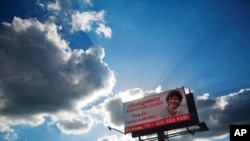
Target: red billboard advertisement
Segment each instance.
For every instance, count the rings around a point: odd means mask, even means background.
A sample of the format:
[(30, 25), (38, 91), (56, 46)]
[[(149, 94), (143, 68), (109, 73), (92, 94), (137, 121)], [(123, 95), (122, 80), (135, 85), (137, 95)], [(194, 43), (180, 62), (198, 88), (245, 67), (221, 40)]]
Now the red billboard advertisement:
[(188, 110), (188, 107), (185, 94), (184, 87), (180, 87), (182, 88), (178, 88), (149, 96), (136, 100), (124, 103), (123, 102), (124, 121), (125, 129), (125, 133), (127, 133), (139, 131), (157, 127), (171, 125), (177, 123), (179, 123), (191, 120), (190, 114)]

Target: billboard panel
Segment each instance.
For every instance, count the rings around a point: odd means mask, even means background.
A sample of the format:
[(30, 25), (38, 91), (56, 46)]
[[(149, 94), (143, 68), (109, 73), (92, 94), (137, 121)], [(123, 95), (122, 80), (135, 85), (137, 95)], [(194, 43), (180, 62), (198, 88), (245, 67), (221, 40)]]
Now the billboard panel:
[(171, 125), (176, 123), (180, 123), (191, 120), (191, 119), (185, 95), (184, 88), (182, 87), (183, 88), (179, 88), (171, 90), (145, 97), (141, 99), (136, 100), (124, 103), (123, 102), (123, 107), (125, 127), (125, 133), (135, 132), (139, 131), (153, 128), (167, 125)]

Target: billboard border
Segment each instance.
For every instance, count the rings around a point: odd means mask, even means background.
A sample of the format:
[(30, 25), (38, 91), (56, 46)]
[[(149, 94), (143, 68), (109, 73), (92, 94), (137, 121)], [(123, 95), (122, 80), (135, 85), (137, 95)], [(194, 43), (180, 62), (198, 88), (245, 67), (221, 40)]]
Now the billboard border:
[[(199, 119), (197, 111), (196, 106), (193, 95), (193, 93), (190, 93), (186, 94), (185, 92), (185, 95), (189, 112), (191, 120), (190, 118), (190, 120), (177, 123), (165, 125), (152, 128), (138, 131), (132, 132), (131, 133), (133, 138), (137, 137), (144, 136), (157, 133), (163, 132), (176, 129), (189, 127), (190, 126), (196, 125), (200, 122)], [(184, 86), (183, 89), (185, 89)]]

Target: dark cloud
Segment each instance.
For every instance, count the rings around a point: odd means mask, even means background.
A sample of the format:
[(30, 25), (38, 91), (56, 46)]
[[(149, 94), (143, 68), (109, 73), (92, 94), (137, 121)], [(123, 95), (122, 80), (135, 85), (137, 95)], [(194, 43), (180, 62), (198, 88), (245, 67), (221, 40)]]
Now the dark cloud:
[(109, 111), (110, 116), (112, 123), (118, 126), (124, 125), (123, 124), (124, 122), (123, 118), (124, 120), (123, 113), (122, 100), (120, 98), (116, 98), (111, 100), (105, 105), (105, 110)]
[(246, 124), (250, 123), (250, 114), (247, 109), (248, 109), (250, 105), (249, 100), (250, 102), (250, 89), (243, 89), (239, 91), (239, 92), (219, 97), (215, 99), (210, 98), (201, 100), (198, 100), (197, 98), (196, 102), (199, 118), (201, 122), (206, 122), (207, 125), (209, 129), (209, 131), (198, 133), (194, 135), (196, 136), (186, 136), (184, 137), (188, 140), (198, 139), (200, 138), (209, 139), (222, 137), (228, 135), (229, 135), (229, 128), (230, 124)]
[(208, 127), (211, 128), (209, 132), (203, 133), (208, 137), (215, 136), (219, 136), (223, 134), (228, 134), (229, 132), (229, 125), (232, 124), (246, 124), (250, 122), (250, 113), (246, 112), (250, 105), (249, 100), (250, 102), (250, 89), (245, 89), (233, 94), (231, 94), (217, 98), (215, 103), (211, 102), (211, 105), (206, 110), (202, 111), (200, 111), (199, 115), (203, 115), (199, 118), (207, 122)]
[(61, 38), (57, 31), (56, 25), (49, 23), (41, 23), (35, 19), (25, 19), (25, 20), (15, 17), (12, 23), (3, 23), (0, 33), (0, 64), (1, 68), (0, 73), (0, 116), (12, 116), (33, 115), (41, 113), (52, 113), (64, 110), (74, 109), (76, 105), (76, 101), (80, 100), (84, 103), (87, 97), (92, 97), (96, 91), (107, 89), (112, 89), (114, 82), (114, 77), (112, 72), (108, 67), (106, 63), (102, 61), (104, 54), (103, 48), (99, 47), (90, 47), (88, 50), (84, 51), (80, 49), (71, 50), (66, 41)]
[(68, 134), (78, 134), (88, 132), (90, 130), (93, 123), (92, 119), (90, 118), (92, 117), (86, 116), (81, 118), (75, 119), (77, 118), (70, 120), (62, 120), (60, 121), (56, 124), (57, 126), (63, 133)]

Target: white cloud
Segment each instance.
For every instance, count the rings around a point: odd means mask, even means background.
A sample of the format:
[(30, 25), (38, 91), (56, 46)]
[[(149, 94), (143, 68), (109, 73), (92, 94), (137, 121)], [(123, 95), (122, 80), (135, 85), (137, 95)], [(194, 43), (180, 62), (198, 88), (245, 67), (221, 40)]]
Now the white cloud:
[(91, 0), (83, 0), (85, 4), (88, 4), (90, 6), (94, 6), (93, 1)]
[(216, 108), (221, 108), (219, 109), (224, 110), (227, 105), (228, 105), (228, 101), (227, 100), (228, 96), (222, 96), (218, 98), (217, 97), (217, 101), (215, 107)]
[(99, 138), (98, 137), (98, 141), (118, 141), (118, 137), (116, 135), (112, 135), (110, 136), (106, 136)]
[(41, 0), (37, 0), (36, 3), (37, 5), (44, 9), (45, 7), (45, 5), (44, 4), (39, 1)]
[[(44, 123), (44, 117), (48, 116), (52, 117), (52, 123), (58, 127), (63, 133), (72, 134), (78, 134), (88, 132), (92, 126), (94, 120), (88, 115), (84, 115), (80, 112), (75, 112), (78, 114), (70, 114), (74, 117), (69, 116), (70, 111), (76, 111), (86, 104), (91, 103), (99, 98), (109, 94), (115, 84), (115, 76), (103, 59), (105, 55), (103, 47), (97, 46), (93, 46), (85, 51), (81, 49), (76, 49), (72, 50), (69, 45), (58, 33), (59, 27), (52, 23), (47, 22), (42, 23), (35, 19), (23, 19), (15, 17), (12, 23), (3, 23), (0, 35), (0, 66), (4, 66), (0, 72), (0, 122), (0, 132), (13, 131), (11, 127), (15, 125), (25, 125), (36, 126)], [(64, 116), (57, 116), (62, 114), (63, 110), (69, 119)]]
[(156, 93), (158, 93), (162, 92), (162, 87), (160, 86), (158, 86), (155, 90)]
[(141, 98), (144, 96), (144, 93), (142, 89), (138, 88), (134, 88), (121, 92), (118, 93), (118, 94), (120, 97), (123, 103), (124, 102), (130, 101)]
[(98, 141), (134, 141), (134, 139), (133, 138), (128, 136), (129, 135), (126, 135), (119, 137), (115, 135), (110, 135), (112, 136), (104, 136), (100, 138), (98, 138)]
[[(77, 114), (73, 116), (69, 116), (69, 113), (67, 113), (64, 117), (63, 119), (59, 117), (58, 120), (54, 121), (56, 125), (60, 130), (62, 133), (67, 134), (79, 134), (88, 133), (90, 130), (93, 124), (93, 120), (91, 116), (87, 115), (79, 114)], [(72, 118), (69, 118), (70, 117)]]
[[(43, 8), (46, 4), (47, 9), (45, 9), (51, 12), (47, 17), (47, 20), (67, 25), (71, 25), (71, 32), (79, 31), (88, 32), (89, 32), (93, 31), (99, 35), (100, 37), (111, 38), (112, 34), (112, 32), (111, 28), (107, 25), (104, 17), (106, 12), (102, 10), (98, 12), (94, 11), (88, 11), (80, 12), (79, 9), (75, 9), (72, 5), (71, 1), (69, 0), (55, 0), (55, 2), (42, 3), (39, 1), (36, 2), (39, 6)], [(90, 0), (83, 0), (83, 5), (85, 4), (90, 6), (94, 6), (92, 1)]]
[(210, 94), (209, 93), (205, 93), (201, 96), (197, 96), (197, 99), (200, 100), (207, 100), (209, 98)]
[(111, 36), (112, 33), (111, 28), (108, 27), (101, 23), (100, 23), (98, 28), (96, 29), (96, 33), (99, 35), (101, 35), (102, 32), (104, 35), (104, 37), (109, 38), (111, 38), (112, 34)]
[(238, 92), (234, 93), (230, 93), (229, 95), (218, 97), (216, 103), (215, 108), (219, 108), (223, 110), (225, 109), (225, 108), (229, 103), (229, 101), (235, 97), (237, 97), (239, 94), (248, 92), (250, 89), (242, 89)]
[[(102, 33), (104, 34), (104, 37), (109, 38), (111, 38), (111, 34), (112, 34), (111, 28), (105, 25), (105, 23), (106, 23), (104, 19), (105, 11), (101, 10), (103, 11), (97, 12), (93, 11), (85, 12), (81, 12), (81, 13), (77, 11), (76, 13), (72, 15), (72, 31), (76, 31), (80, 30), (86, 32), (88, 32), (94, 29), (99, 35)], [(98, 26), (96, 29), (95, 26)]]
[(49, 10), (53, 11), (68, 10), (71, 6), (71, 1), (69, 0), (55, 0), (54, 4), (53, 2), (47, 4), (48, 11)]
[(61, 8), (59, 4), (59, 2), (60, 1), (56, 0), (55, 3), (49, 3), (47, 6), (49, 10), (61, 10)]
[(72, 22), (73, 30), (81, 30), (87, 32), (85, 31), (90, 31), (92, 29), (92, 25), (94, 22), (98, 22), (98, 21), (102, 22), (104, 19), (103, 20), (104, 12), (105, 11), (102, 11), (98, 13), (96, 12), (85, 12), (79, 13), (81, 12), (76, 12), (76, 13), (72, 15)]

